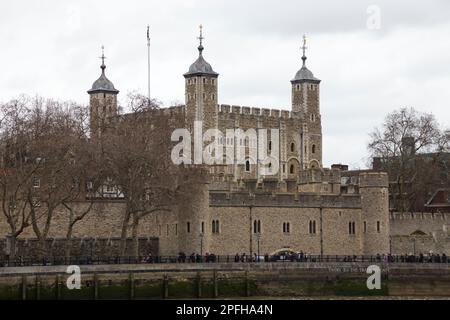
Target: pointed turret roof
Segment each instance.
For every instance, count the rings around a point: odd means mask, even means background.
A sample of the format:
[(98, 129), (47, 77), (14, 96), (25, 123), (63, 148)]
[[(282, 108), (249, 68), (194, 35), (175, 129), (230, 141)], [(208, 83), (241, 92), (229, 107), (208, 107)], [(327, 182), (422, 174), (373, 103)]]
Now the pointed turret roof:
[(93, 83), (92, 87), (88, 92), (89, 94), (96, 93), (109, 93), (118, 94), (119, 92), (114, 86), (112, 82), (106, 77), (105, 72), (106, 66), (104, 60), (105, 60), (104, 51), (104, 47), (102, 47), (102, 64), (100, 68), (102, 69), (102, 73), (100, 77)]
[(206, 75), (217, 77), (219, 74), (214, 71), (211, 66), (203, 57), (203, 52), (204, 48), (202, 44), (203, 38), (204, 40), (202, 33), (202, 27), (200, 24), (200, 34), (199, 38), (200, 42), (198, 49), (199, 53), (199, 57), (198, 58), (190, 67), (188, 72), (184, 74), (185, 77)]

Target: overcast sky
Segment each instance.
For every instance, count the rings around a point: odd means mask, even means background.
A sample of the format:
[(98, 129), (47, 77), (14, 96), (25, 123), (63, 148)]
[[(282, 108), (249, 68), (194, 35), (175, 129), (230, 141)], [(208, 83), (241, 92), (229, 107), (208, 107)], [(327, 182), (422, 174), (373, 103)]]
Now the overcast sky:
[[(403, 106), (411, 106), (419, 110), (433, 113), (443, 127), (450, 127), (450, 0), (415, 1), (403, 0), (302, 1), (298, 0), (269, 1), (255, 0), (111, 1), (14, 0), (0, 2), (0, 101), (6, 101), (22, 93), (77, 101), (84, 104), (88, 103), (87, 91), (100, 74), (101, 45), (105, 45), (107, 76), (121, 92), (119, 100), (123, 103), (128, 92), (136, 90), (145, 93), (147, 85), (147, 64), (146, 25), (151, 27), (151, 95), (168, 105), (175, 101), (184, 101), (184, 79), (182, 75), (197, 57), (198, 25), (204, 24), (204, 56), (219, 74), (219, 103), (291, 110), (291, 80), (301, 65), (299, 46), (304, 32), (308, 35), (307, 67), (321, 80), (321, 110), (323, 122), (324, 166), (343, 162), (355, 168), (365, 166), (366, 148), (369, 132), (381, 123), (386, 114)], [(379, 27), (376, 19), (379, 8)]]

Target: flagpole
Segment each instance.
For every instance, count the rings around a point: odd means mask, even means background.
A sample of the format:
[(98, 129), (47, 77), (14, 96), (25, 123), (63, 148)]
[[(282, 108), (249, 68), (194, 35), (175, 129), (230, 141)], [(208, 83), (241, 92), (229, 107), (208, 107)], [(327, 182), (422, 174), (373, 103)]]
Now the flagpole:
[(148, 56), (148, 97), (149, 101), (151, 99), (150, 88), (150, 41), (149, 26), (147, 26), (147, 38)]

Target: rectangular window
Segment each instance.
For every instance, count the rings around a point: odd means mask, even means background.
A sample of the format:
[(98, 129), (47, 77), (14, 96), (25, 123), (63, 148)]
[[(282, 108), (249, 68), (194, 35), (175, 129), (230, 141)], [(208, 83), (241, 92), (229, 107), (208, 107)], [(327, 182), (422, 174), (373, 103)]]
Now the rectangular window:
[(377, 221), (377, 232), (380, 233), (381, 229), (380, 221)]
[(187, 233), (190, 233), (191, 229), (190, 231), (190, 222), (187, 222)]
[(367, 224), (365, 220), (363, 224), (364, 232), (365, 234), (367, 231)]

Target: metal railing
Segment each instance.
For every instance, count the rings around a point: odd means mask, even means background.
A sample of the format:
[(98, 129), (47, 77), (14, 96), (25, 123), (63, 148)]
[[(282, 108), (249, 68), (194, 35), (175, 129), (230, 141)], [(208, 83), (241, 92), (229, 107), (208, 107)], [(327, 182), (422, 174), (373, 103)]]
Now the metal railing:
[(194, 255), (179, 255), (177, 256), (143, 256), (135, 257), (131, 256), (93, 257), (89, 256), (67, 257), (56, 257), (30, 258), (18, 257), (14, 259), (10, 259), (0, 258), (0, 267), (39, 266), (80, 265), (103, 265), (126, 264), (152, 264), (171, 263), (175, 264), (196, 263), (265, 263), (269, 262), (286, 263), (319, 262), (317, 263), (347, 263), (364, 262), (387, 263), (450, 263), (450, 259), (445, 255), (418, 256), (392, 255), (360, 256), (324, 255), (282, 255), (266, 256), (224, 255), (210, 255), (206, 256)]

